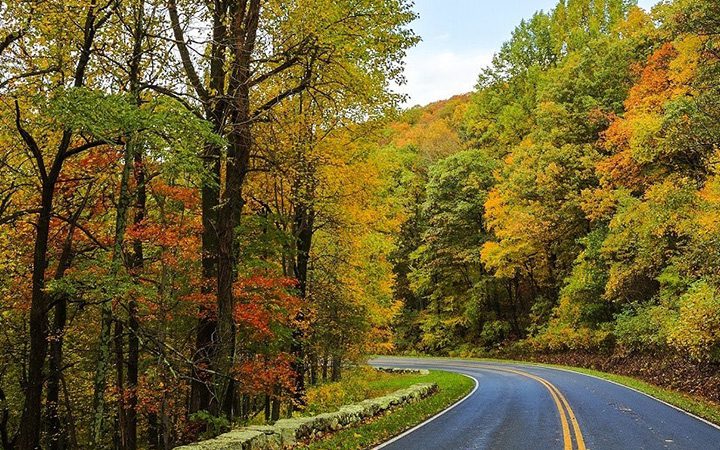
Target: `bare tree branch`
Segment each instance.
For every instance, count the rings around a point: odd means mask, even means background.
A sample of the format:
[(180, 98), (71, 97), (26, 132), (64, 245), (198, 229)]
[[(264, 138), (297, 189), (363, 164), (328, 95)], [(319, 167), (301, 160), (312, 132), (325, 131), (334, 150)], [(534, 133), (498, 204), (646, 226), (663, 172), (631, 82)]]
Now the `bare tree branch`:
[(58, 67), (53, 66), (45, 69), (40, 69), (26, 72), (9, 78), (4, 80), (0, 81), (0, 89), (6, 86), (13, 81), (20, 79), (28, 78), (34, 76), (43, 75), (49, 73), (56, 72), (60, 71)]
[(53, 216), (69, 224), (70, 225), (75, 227), (80, 230), (95, 244), (100, 248), (104, 250), (108, 250), (107, 246), (100, 242), (91, 232), (72, 217), (68, 218), (60, 215), (56, 213), (53, 213)]
[(145, 89), (149, 89), (154, 91), (165, 95), (172, 98), (180, 103), (197, 117), (201, 119), (205, 119), (198, 111), (183, 95), (172, 90), (164, 87), (152, 84), (143, 83), (141, 87)]
[(287, 98), (302, 92), (309, 86), (309, 79), (305, 77), (298, 85), (279, 94), (268, 101), (256, 109), (250, 117), (251, 122), (259, 119), (262, 115)]
[(19, 30), (14, 32), (10, 32), (0, 43), (0, 54), (6, 49), (14, 42), (19, 39), (25, 34), (24, 30)]
[(122, 139), (118, 139), (114, 140), (101, 140), (88, 142), (73, 148), (66, 150), (62, 157), (66, 158), (81, 153), (85, 151), (99, 146), (106, 145), (122, 145), (123, 143)]
[(28, 209), (16, 212), (7, 216), (0, 218), (0, 225), (10, 223), (19, 218), (26, 215), (40, 213), (40, 209)]
[(168, 0), (168, 10), (171, 21), (172, 28), (176, 46), (180, 55), (183, 67), (190, 82), (196, 92), (203, 102), (207, 102), (210, 96), (201, 81), (193, 64), (180, 22), (179, 16), (177, 8), (176, 0)]
[(15, 99), (15, 108), (16, 118), (15, 122), (17, 130), (32, 153), (37, 163), (41, 178), (43, 182), (47, 179), (47, 173), (43, 157), (39, 147), (37, 143), (30, 133), (23, 128), (21, 121), (21, 117), (19, 103), (17, 99)]

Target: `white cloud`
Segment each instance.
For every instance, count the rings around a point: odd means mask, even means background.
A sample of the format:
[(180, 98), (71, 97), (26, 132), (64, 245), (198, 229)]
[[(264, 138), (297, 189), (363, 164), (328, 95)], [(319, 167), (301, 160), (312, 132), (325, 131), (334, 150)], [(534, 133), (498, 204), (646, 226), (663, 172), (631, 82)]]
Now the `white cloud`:
[(661, 0), (639, 0), (637, 5), (648, 11), (650, 11), (654, 5), (658, 4)]
[(408, 105), (422, 105), (472, 91), (476, 83), (481, 69), (491, 62), (493, 51), (482, 51), (471, 53), (460, 53), (447, 50), (434, 53), (420, 52), (412, 52), (407, 56), (405, 75), (408, 83), (398, 88), (398, 91), (409, 95)]

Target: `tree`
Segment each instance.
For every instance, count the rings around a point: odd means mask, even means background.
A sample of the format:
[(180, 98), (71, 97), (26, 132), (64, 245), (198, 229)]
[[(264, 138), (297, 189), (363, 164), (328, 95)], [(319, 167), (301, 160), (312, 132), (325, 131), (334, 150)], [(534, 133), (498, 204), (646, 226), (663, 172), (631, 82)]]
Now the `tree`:
[[(354, 2), (322, 2), (287, 7), (273, 2), (254, 0), (238, 6), (231, 2), (220, 2), (209, 6), (204, 17), (211, 17), (208, 27), (212, 35), (208, 50), (191, 51), (176, 2), (172, 0), (168, 3), (174, 37), (186, 76), (208, 119), (227, 140), (228, 148), (208, 148), (205, 155), (212, 180), (203, 190), (205, 277), (210, 280), (217, 277), (217, 323), (202, 323), (198, 335), (198, 355), (212, 355), (213, 370), (218, 374), (214, 382), (215, 411), (231, 415), (232, 383), (227, 379), (234, 357), (234, 335), (231, 314), (233, 307), (232, 288), (238, 256), (234, 240), (243, 204), (242, 187), (250, 167), (254, 124), (268, 118), (272, 110), (284, 101), (305, 91), (332, 100), (334, 93), (348, 87), (358, 73), (365, 75), (365, 81), (384, 88), (388, 80), (400, 76), (399, 57), (414, 40), (411, 32), (402, 28), (414, 17), (402, 0), (388, 5), (376, 1)], [(196, 382), (193, 395), (192, 410), (206, 409), (212, 401), (201, 393), (208, 388)], [(202, 64), (209, 76), (207, 85), (198, 75), (196, 63)], [(258, 43), (259, 32), (268, 34), (270, 44)], [(199, 61), (194, 61), (193, 54), (210, 56)], [(365, 30), (364, 37), (353, 33), (356, 28)], [(210, 343), (211, 336), (216, 336), (218, 342)], [(369, 51), (375, 45), (378, 51)]]
[[(37, 229), (35, 237), (32, 284), (32, 297), (29, 322), (30, 328), (31, 344), (28, 367), (28, 378), (18, 443), (21, 448), (37, 448), (40, 444), (41, 418), (41, 407), (44, 379), (43, 368), (47, 355), (47, 344), (48, 334), (47, 317), (50, 303), (44, 291), (46, 280), (45, 270), (48, 264), (47, 255), (51, 220), (53, 213), (53, 202), (56, 186), (61, 175), (63, 165), (68, 158), (97, 146), (104, 145), (108, 142), (109, 133), (99, 140), (74, 142), (73, 128), (66, 123), (60, 129), (50, 130), (59, 132), (59, 138), (39, 143), (32, 129), (29, 131), (23, 119), (20, 102), (17, 98), (14, 102), (15, 110), (15, 123), (17, 132), (35, 161), (39, 177), (41, 194), (38, 211)], [(81, 10), (79, 18), (82, 25), (81, 43), (72, 70), (72, 87), (79, 88), (85, 84), (85, 79), (97, 31), (106, 23), (112, 13), (108, 6), (99, 6), (94, 2), (87, 7)], [(53, 146), (55, 156), (47, 156)]]
[[(468, 340), (478, 340), (484, 324), (489, 319), (499, 319), (504, 315), (500, 309), (501, 295), (480, 260), (480, 249), (490, 236), (485, 221), (484, 205), (489, 190), (494, 182), (495, 161), (481, 151), (466, 151), (457, 153), (431, 166), (426, 191), (426, 198), (422, 212), (427, 224), (422, 236), (422, 243), (412, 256), (413, 271), (409, 275), (415, 295), (427, 299), (426, 314), (433, 317), (423, 321), (422, 326), (425, 332), (422, 341), (426, 348), (438, 349), (434, 339), (453, 340), (463, 336)], [(493, 318), (489, 315), (493, 309), (497, 315)], [(431, 325), (434, 320), (440, 320), (436, 325)]]

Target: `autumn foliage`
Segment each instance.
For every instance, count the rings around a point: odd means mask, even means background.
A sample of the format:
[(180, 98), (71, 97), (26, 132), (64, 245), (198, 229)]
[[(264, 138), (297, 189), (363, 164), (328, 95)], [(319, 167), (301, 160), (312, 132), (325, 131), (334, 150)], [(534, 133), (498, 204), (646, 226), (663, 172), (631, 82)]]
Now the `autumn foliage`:
[(0, 282), (0, 449), (169, 448), (220, 432), (234, 423), (265, 419), (269, 423), (304, 407), (305, 385), (339, 378), (346, 364), (360, 361), (371, 343), (391, 347), (389, 324), (398, 308), (390, 293), (392, 278), (389, 264), (382, 262), (397, 220), (393, 211), (369, 209), (386, 187), (379, 155), (367, 149), (364, 138), (378, 130), (384, 114), (397, 108), (402, 98), (389, 87), (401, 79), (404, 51), (418, 40), (406, 25), (415, 18), (408, 1), (396, 0), (283, 2), (272, 0), (198, 2), (139, 0), (105, 1), (41, 1), (0, 3)]
[[(671, 353), (715, 374), (719, 356), (717, 305), (720, 289), (717, 278), (717, 161), (720, 144), (720, 107), (717, 2), (694, 0), (666, 2), (648, 13), (623, 0), (598, 2), (559, 2), (553, 10), (539, 13), (520, 24), (482, 75), (461, 119), (446, 120), (462, 145), (452, 155), (427, 163), (418, 158), (405, 186), (416, 195), (404, 208), (409, 214), (401, 229), (394, 261), (397, 276), (396, 295), (404, 300), (403, 318), (396, 325), (400, 347), (412, 351), (468, 355), (548, 353), (613, 354), (623, 358), (633, 354), (660, 359)], [(406, 137), (394, 141), (408, 149), (424, 140), (404, 122), (391, 130)], [(401, 121), (431, 116), (435, 106), (422, 113), (408, 113)]]

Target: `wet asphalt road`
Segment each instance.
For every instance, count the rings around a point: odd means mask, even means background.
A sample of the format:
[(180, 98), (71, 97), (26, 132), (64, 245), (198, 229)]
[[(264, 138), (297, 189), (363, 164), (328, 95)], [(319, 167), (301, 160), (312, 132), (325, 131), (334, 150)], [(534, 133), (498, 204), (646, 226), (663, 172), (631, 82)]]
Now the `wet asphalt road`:
[(577, 373), (557, 369), (512, 363), (482, 362), (446, 359), (387, 358), (374, 359), (370, 364), (387, 367), (439, 369), (458, 372), (468, 375), (477, 381), (477, 389), (467, 398), (449, 411), (411, 432), (380, 447), (388, 450), (455, 449), (528, 450), (584, 450), (645, 450), (666, 449), (689, 450), (720, 450), (720, 429), (650, 397), (610, 382)]

